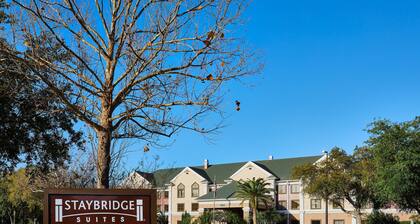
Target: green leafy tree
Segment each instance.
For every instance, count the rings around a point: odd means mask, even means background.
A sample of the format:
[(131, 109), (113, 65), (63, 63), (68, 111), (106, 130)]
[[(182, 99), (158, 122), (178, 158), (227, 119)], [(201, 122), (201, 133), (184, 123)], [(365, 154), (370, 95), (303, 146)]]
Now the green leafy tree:
[(42, 194), (35, 192), (32, 186), (31, 179), (25, 169), (20, 169), (15, 172), (8, 175), (1, 180), (0, 187), (3, 195), (0, 200), (0, 206), (2, 206), (0, 210), (4, 210), (2, 218), (9, 220), (9, 222), (14, 224), (19, 223), (33, 223), (37, 220), (41, 220), (42, 216)]
[[(297, 178), (301, 178), (304, 184), (304, 191), (312, 196), (322, 198), (327, 201), (331, 201), (341, 208), (341, 210), (356, 217), (357, 223), (361, 224), (362, 218), (362, 209), (367, 206), (373, 203), (376, 205), (379, 203), (373, 190), (372, 183), (373, 176), (372, 171), (372, 163), (370, 155), (365, 147), (356, 149), (353, 155), (349, 155), (342, 149), (335, 147), (331, 151), (327, 158), (315, 164), (307, 164), (295, 168), (294, 175)], [(343, 205), (344, 200), (350, 203), (354, 209), (349, 210)], [(326, 205), (326, 216), (328, 216), (328, 208)]]
[(397, 204), (399, 208), (408, 211), (416, 211), (420, 213), (420, 146), (420, 117), (416, 117), (414, 120), (400, 123), (395, 123), (385, 120), (380, 120), (372, 123), (368, 131), (371, 135), (367, 142), (373, 156), (374, 165), (376, 177), (374, 184), (375, 189), (377, 193), (383, 200), (392, 202)]
[[(341, 208), (341, 210), (356, 217), (356, 221), (358, 224), (362, 223), (362, 209), (366, 207), (375, 201), (375, 195), (372, 189), (372, 173), (370, 172), (372, 165), (370, 157), (366, 155), (364, 148), (356, 149), (353, 155), (348, 155), (343, 149), (336, 148), (331, 151), (330, 157), (331, 169), (330, 174), (334, 177), (331, 182), (333, 191), (332, 198), (333, 202)], [(354, 209), (350, 210), (346, 209), (342, 201), (342, 199), (350, 203)]]
[[(51, 89), (37, 79), (32, 70), (27, 67), (24, 63), (19, 63), (10, 55), (0, 51), (0, 161), (0, 175), (13, 170), (18, 163), (26, 163), (26, 165), (35, 165), (46, 170), (57, 165), (61, 165), (64, 161), (68, 159), (68, 151), (73, 147), (82, 147), (82, 133), (74, 130), (75, 121), (75, 116), (62, 106), (59, 100), (54, 94)], [(4, 39), (0, 39), (0, 46), (3, 50), (16, 51)], [(46, 54), (57, 55), (56, 49), (47, 47), (40, 49)], [(46, 75), (51, 74), (51, 70), (39, 68), (37, 72), (45, 73)], [(67, 88), (62, 85), (61, 88)], [(2, 4), (0, 1), (0, 8)]]
[(238, 189), (235, 195), (237, 198), (242, 199), (242, 204), (245, 200), (249, 202), (249, 205), (252, 211), (253, 224), (257, 224), (257, 213), (259, 205), (262, 203), (267, 207), (273, 200), (269, 193), (273, 190), (268, 188), (269, 183), (265, 182), (262, 178), (254, 179), (249, 179), (245, 181), (242, 180), (238, 182)]
[[(293, 168), (292, 176), (297, 179), (301, 179), (303, 184), (303, 191), (313, 197), (320, 198), (324, 200), (326, 205), (333, 198), (334, 190), (333, 185), (335, 181), (333, 174), (333, 163), (332, 165), (331, 160), (328, 156), (323, 160), (315, 164), (304, 164)], [(328, 223), (328, 206), (325, 206), (325, 223)]]

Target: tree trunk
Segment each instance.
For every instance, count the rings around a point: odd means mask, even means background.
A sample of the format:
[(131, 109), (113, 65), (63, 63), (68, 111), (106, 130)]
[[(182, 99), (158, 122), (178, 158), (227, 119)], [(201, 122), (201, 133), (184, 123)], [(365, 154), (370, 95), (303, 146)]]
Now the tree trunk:
[(102, 110), (101, 114), (100, 121), (102, 128), (101, 130), (96, 130), (98, 138), (97, 161), (97, 176), (98, 174), (97, 188), (105, 189), (109, 189), (109, 175), (111, 163), (110, 151), (112, 138), (111, 137), (112, 132), (111, 111), (111, 105), (109, 101), (103, 99), (102, 106)]
[(355, 215), (354, 213), (356, 220), (356, 224), (361, 224), (362, 222), (362, 215), (360, 211), (356, 211)]
[(257, 208), (255, 207), (253, 207), (253, 212), (252, 216), (253, 220), (253, 224), (257, 224)]
[(328, 224), (328, 198), (325, 199), (325, 205), (326, 203), (325, 208), (325, 224)]

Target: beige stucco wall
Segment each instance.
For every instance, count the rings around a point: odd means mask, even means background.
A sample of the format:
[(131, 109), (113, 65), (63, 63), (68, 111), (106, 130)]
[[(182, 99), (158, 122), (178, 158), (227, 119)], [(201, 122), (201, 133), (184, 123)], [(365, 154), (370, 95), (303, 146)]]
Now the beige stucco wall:
[(231, 177), (231, 179), (236, 180), (234, 181), (245, 180), (255, 178), (262, 178), (266, 180), (271, 175), (265, 171), (261, 168), (256, 165), (251, 163), (246, 163), (239, 171), (238, 169), (239, 172), (234, 173)]
[[(351, 215), (343, 213), (339, 213), (329, 212), (328, 219), (328, 224), (333, 224), (334, 222), (334, 220), (344, 220), (344, 223), (346, 224), (350, 224), (352, 223), (352, 219)], [(304, 217), (303, 223), (306, 224), (311, 224), (311, 221), (314, 220), (320, 220), (322, 224), (326, 223), (325, 222), (325, 214), (323, 213), (313, 213), (311, 214), (305, 214)]]
[[(172, 215), (171, 222), (172, 224), (176, 224), (178, 220), (180, 220), (183, 212), (177, 212), (177, 206), (179, 203), (183, 203), (186, 212), (190, 213), (191, 216), (198, 216), (200, 212), (192, 212), (191, 203), (199, 203), (196, 201), (197, 197), (192, 197), (191, 192), (191, 184), (195, 183), (199, 184), (199, 197), (207, 193), (208, 191), (208, 184), (206, 180), (192, 170), (187, 168), (182, 171), (177, 177), (171, 181), (172, 185), (171, 190), (170, 197), (169, 201), (171, 201), (170, 206), (170, 210)], [(185, 187), (185, 198), (177, 198), (177, 186), (182, 183)]]

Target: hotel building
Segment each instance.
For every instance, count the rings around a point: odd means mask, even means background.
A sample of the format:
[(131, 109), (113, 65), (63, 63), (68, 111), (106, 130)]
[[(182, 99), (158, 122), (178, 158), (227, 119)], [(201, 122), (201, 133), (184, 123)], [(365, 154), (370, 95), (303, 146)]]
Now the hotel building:
[[(326, 204), (323, 200), (310, 197), (302, 191), (301, 181), (291, 178), (292, 169), (296, 166), (308, 163), (315, 163), (322, 160), (325, 156), (316, 156), (281, 159), (274, 159), (271, 155), (268, 160), (211, 165), (207, 159), (202, 166), (192, 166), (158, 170), (154, 173), (134, 172), (125, 180), (125, 186), (140, 188), (141, 187), (156, 188), (158, 192), (157, 200), (158, 210), (163, 211), (168, 217), (170, 224), (179, 224), (183, 212), (188, 212), (192, 217), (196, 217), (207, 210), (228, 210), (237, 214), (248, 220), (251, 211), (247, 202), (241, 203), (241, 200), (235, 197), (236, 188), (238, 180), (245, 180), (255, 178), (262, 178), (269, 184), (271, 189), (276, 189), (272, 193), (273, 200), (277, 211), (287, 217), (287, 224), (324, 224), (324, 212)], [(352, 215), (345, 213), (336, 205), (329, 203), (329, 224), (352, 224), (357, 223)], [(395, 208), (382, 210), (388, 213), (393, 213), (399, 216), (400, 221), (407, 221), (412, 214), (398, 212)], [(351, 206), (348, 202), (342, 201), (347, 210), (351, 210)], [(372, 210), (366, 208), (363, 212), (368, 213)]]

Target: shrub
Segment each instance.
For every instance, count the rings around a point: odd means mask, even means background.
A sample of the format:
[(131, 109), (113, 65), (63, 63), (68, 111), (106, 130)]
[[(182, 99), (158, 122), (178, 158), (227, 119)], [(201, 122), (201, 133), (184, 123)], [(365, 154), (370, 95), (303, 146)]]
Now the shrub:
[(394, 217), (394, 216), (390, 214), (386, 214), (382, 212), (380, 212), (376, 211), (367, 216), (366, 224), (398, 224), (400, 223), (398, 217)]
[(228, 211), (215, 211), (213, 216), (213, 212), (206, 211), (198, 217), (193, 223), (196, 224), (211, 224), (213, 219), (217, 222), (219, 223), (234, 224), (245, 224), (246, 222), (240, 217), (236, 214), (232, 212)]
[(182, 215), (181, 222), (181, 224), (191, 224), (192, 222), (192, 218), (190, 214), (186, 212), (185, 211)]
[(283, 223), (285, 222), (287, 218), (278, 213), (277, 211), (273, 209), (274, 210), (269, 210), (257, 213), (257, 223), (260, 224), (274, 224)]
[(161, 211), (159, 211), (157, 215), (157, 223), (160, 224), (168, 224), (168, 216), (166, 215)]

